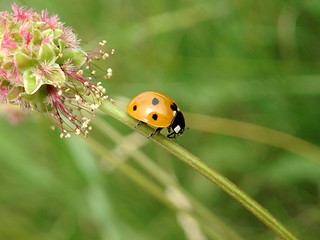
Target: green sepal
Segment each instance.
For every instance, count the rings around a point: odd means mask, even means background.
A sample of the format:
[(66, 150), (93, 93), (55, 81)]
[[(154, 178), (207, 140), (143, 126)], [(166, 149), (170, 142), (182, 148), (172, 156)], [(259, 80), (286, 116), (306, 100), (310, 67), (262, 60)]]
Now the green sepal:
[(33, 94), (41, 87), (41, 83), (38, 83), (36, 78), (32, 71), (28, 70), (24, 72), (23, 76), (25, 92), (28, 94)]
[(57, 38), (61, 36), (63, 32), (61, 29), (55, 29), (53, 30), (54, 32), (53, 31), (54, 38)]
[(7, 58), (4, 58), (1, 68), (2, 69), (7, 70), (14, 69), (14, 63), (11, 61), (7, 61)]
[(32, 95), (25, 93), (21, 93), (21, 97), (28, 101), (31, 107), (41, 112), (46, 112), (51, 108), (45, 100), (45, 99), (48, 95), (47, 88), (43, 86), (44, 87), (39, 88), (39, 90), (33, 94)]
[(8, 93), (7, 97), (6, 97), (9, 102), (14, 102), (20, 95), (20, 94), (24, 92), (23, 87), (17, 87), (12, 89), (8, 92)]
[(57, 63), (61, 64), (66, 61), (68, 60), (76, 67), (81, 67), (85, 62), (87, 58), (87, 57), (86, 53), (81, 50), (72, 48), (67, 48), (62, 51), (61, 56), (57, 59)]
[(32, 59), (32, 58), (25, 54), (21, 52), (17, 52), (14, 56), (15, 67), (16, 66), (18, 68), (19, 72), (22, 72), (34, 66), (36, 61)]
[(61, 69), (59, 65), (55, 63), (54, 63), (50, 65), (50, 71), (51, 72), (46, 75), (35, 76), (33, 72), (30, 70), (25, 71), (23, 75), (25, 92), (28, 94), (34, 94), (41, 86), (46, 84), (51, 85), (57, 85), (61, 86), (65, 83), (66, 79), (66, 77), (64, 73)]
[(51, 29), (47, 29), (43, 31), (42, 30), (43, 37), (45, 37), (52, 38), (53, 36), (53, 30)]
[(51, 72), (49, 76), (44, 76), (42, 80), (43, 85), (44, 84), (48, 84), (52, 85), (56, 84), (60, 86), (64, 84), (66, 80), (66, 76), (64, 72), (61, 69), (59, 65), (60, 64), (54, 63), (50, 65), (50, 72)]
[(60, 52), (63, 52), (66, 46), (66, 44), (64, 40), (60, 39), (59, 38), (58, 42), (60, 50)]
[(38, 57), (40, 61), (51, 61), (56, 57), (54, 49), (50, 44), (47, 43), (43, 44), (40, 48), (39, 52), (39, 56)]
[(36, 29), (33, 31), (33, 36), (32, 41), (34, 45), (39, 45), (41, 42), (43, 38), (43, 36), (40, 30)]

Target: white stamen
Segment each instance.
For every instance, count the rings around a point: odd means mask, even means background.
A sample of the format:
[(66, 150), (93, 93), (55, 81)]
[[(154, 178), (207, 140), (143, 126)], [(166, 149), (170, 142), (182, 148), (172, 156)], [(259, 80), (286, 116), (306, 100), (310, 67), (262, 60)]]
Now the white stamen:
[(102, 56), (103, 60), (107, 59), (109, 56), (109, 54), (108, 53), (104, 53)]
[(77, 101), (81, 99), (81, 98), (77, 93), (75, 96), (75, 100)]
[(78, 70), (76, 74), (79, 76), (82, 76), (83, 74), (83, 70), (79, 70), (79, 72)]

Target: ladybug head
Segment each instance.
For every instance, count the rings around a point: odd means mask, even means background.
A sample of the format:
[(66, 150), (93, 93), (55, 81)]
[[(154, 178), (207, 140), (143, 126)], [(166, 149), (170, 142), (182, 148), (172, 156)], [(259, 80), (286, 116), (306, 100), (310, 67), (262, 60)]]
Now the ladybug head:
[(174, 131), (170, 133), (167, 136), (167, 137), (171, 138), (175, 138), (177, 134), (178, 135), (182, 135), (185, 129), (185, 122), (183, 114), (178, 110), (177, 110), (174, 118), (170, 126), (169, 127), (169, 132), (170, 132), (170, 128)]

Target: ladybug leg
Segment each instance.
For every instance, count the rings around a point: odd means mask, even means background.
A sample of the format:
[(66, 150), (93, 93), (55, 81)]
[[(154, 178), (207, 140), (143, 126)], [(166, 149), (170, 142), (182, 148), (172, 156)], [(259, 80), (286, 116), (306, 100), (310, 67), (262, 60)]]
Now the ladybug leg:
[(171, 138), (176, 138), (176, 134), (177, 135), (175, 131), (172, 131), (171, 133), (172, 128), (170, 125), (168, 128), (168, 133), (167, 137), (173, 139)]
[(140, 121), (139, 121), (134, 128), (136, 128), (142, 124), (144, 122)]
[(149, 138), (156, 134), (160, 132), (163, 128), (159, 128), (161, 127), (158, 128), (153, 132), (150, 134), (149, 134), (147, 138)]
[(175, 133), (174, 131), (170, 133), (169, 131), (169, 135), (168, 133), (167, 137), (173, 139), (171, 138), (176, 138), (176, 134), (177, 136), (176, 132)]

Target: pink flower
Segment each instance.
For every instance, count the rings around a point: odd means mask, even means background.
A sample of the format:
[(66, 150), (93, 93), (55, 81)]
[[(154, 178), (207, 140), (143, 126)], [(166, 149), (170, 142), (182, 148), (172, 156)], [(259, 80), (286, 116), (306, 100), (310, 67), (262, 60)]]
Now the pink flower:
[[(62, 131), (61, 137), (69, 137), (71, 132), (78, 134), (82, 133), (86, 136), (91, 129), (89, 125), (90, 117), (106, 98), (105, 91), (101, 84), (92, 82), (92, 80), (98, 78), (96, 72), (102, 72), (96, 66), (95, 62), (107, 60), (109, 54), (101, 50), (107, 42), (102, 41), (96, 50), (88, 54), (80, 48), (80, 41), (72, 29), (64, 26), (57, 15), (49, 16), (47, 11), (36, 12), (31, 9), (12, 4), (13, 13), (0, 12), (0, 28), (6, 31), (0, 33), (0, 102), (4, 102), (9, 104), (18, 105), (25, 110), (35, 110), (47, 113), (50, 118)], [(111, 76), (111, 71), (107, 67), (100, 77), (107, 79)]]
[(1, 44), (1, 50), (6, 51), (4, 52), (10, 51), (10, 48), (14, 48), (17, 47), (17, 43), (13, 41), (11, 35), (10, 37), (10, 32), (7, 30), (6, 30), (3, 35), (3, 38)]
[(12, 9), (14, 13), (14, 15), (17, 19), (18, 21), (29, 20), (32, 18), (33, 14), (32, 15), (32, 11), (31, 9), (27, 9), (24, 7), (20, 7), (15, 3), (12, 4)]
[(19, 29), (21, 37), (24, 39), (26, 47), (27, 46), (28, 46), (32, 38), (31, 32), (29, 31), (30, 23), (28, 22), (26, 22), (22, 24)]
[(45, 10), (41, 12), (41, 20), (50, 26), (50, 28), (54, 29), (54, 27), (55, 29), (57, 24), (59, 20), (59, 19), (58, 15), (54, 15), (50, 17), (49, 16), (48, 12)]
[(6, 102), (7, 100), (8, 91), (8, 87), (6, 86), (0, 86), (0, 103)]

